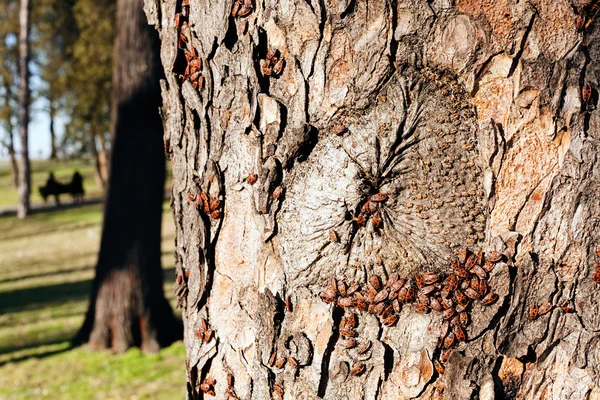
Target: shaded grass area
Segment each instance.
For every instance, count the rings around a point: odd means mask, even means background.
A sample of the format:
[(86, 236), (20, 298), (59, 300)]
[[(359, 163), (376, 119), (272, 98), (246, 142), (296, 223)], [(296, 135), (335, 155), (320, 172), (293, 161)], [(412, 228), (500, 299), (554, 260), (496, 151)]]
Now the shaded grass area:
[[(71, 348), (69, 342), (81, 325), (87, 306), (99, 244), (102, 205), (91, 205), (82, 207), (35, 214), (23, 221), (10, 217), (0, 218), (0, 400), (34, 398), (65, 399), (170, 399), (183, 397), (185, 384), (184, 366), (185, 358), (183, 344), (179, 342), (155, 355), (145, 355), (135, 348), (120, 356), (105, 352), (91, 352), (85, 347)], [(173, 265), (174, 231), (170, 208), (165, 204), (163, 218), (163, 262), (165, 274), (165, 294), (174, 307), (172, 287), (175, 273)]]

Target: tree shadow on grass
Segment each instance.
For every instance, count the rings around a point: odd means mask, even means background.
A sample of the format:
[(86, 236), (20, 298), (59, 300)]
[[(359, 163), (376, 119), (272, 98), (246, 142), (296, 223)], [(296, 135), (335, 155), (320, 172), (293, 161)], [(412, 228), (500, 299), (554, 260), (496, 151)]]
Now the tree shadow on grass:
[[(84, 267), (65, 269), (57, 271), (50, 271), (36, 274), (32, 274), (14, 277), (3, 279), (5, 280), (0, 280), (0, 284), (18, 281), (21, 281), (34, 278), (38, 278), (50, 276), (54, 276), (73, 273), (87, 271), (93, 269), (93, 266), (82, 266)], [(83, 254), (84, 257), (89, 254)]]
[(88, 298), (91, 287), (92, 280), (82, 280), (80, 281), (56, 284), (44, 286), (27, 288), (10, 291), (0, 292), (0, 313), (3, 314), (14, 312), (26, 311), (54, 306), (71, 301), (82, 301)]
[(33, 358), (40, 359), (70, 351), (76, 347), (69, 343), (69, 337), (73, 335), (70, 332), (70, 336), (64, 339), (44, 342), (40, 342), (21, 347), (11, 349), (10, 351), (4, 351), (0, 350), (0, 355), (8, 354), (12, 352), (30, 349), (32, 350), (39, 347), (56, 345), (64, 343), (63, 347), (53, 349), (41, 352), (32, 352), (15, 357), (12, 357), (0, 362), (0, 367), (10, 363), (18, 363)]
[[(92, 280), (88, 279), (74, 282), (62, 283), (0, 292), (0, 314), (25, 311), (59, 305), (63, 303), (75, 301), (84, 301), (88, 299), (91, 291)], [(166, 282), (171, 281), (175, 277), (174, 267), (163, 269), (163, 275)]]

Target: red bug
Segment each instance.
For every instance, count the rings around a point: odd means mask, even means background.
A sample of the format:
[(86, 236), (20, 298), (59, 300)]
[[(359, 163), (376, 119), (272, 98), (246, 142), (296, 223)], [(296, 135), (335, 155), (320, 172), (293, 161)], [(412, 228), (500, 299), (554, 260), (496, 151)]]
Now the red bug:
[(340, 307), (345, 308), (350, 307), (354, 307), (356, 303), (356, 300), (352, 297), (343, 297), (338, 299), (337, 303)]
[(441, 375), (443, 375), (445, 370), (444, 369), (443, 365), (437, 360), (434, 360), (434, 366), (437, 372)]
[(341, 295), (339, 296), (346, 297), (347, 295), (347, 287), (344, 281), (338, 281), (337, 284), (337, 292)]
[(378, 228), (381, 227), (382, 223), (382, 219), (381, 214), (377, 211), (373, 214), (372, 218), (371, 223), (372, 221), (372, 225), (374, 228)]
[(369, 279), (369, 283), (372, 288), (376, 291), (379, 292), (382, 288), (381, 279), (376, 275), (372, 275)]
[(349, 339), (339, 341), (343, 349), (348, 349), (356, 347), (356, 340), (351, 338)]
[(398, 316), (394, 314), (390, 314), (390, 315), (383, 319), (382, 323), (386, 326), (393, 326), (398, 320)]
[(284, 59), (282, 58), (278, 60), (277, 60), (274, 65), (273, 68), (273, 72), (275, 75), (279, 75), (282, 73), (285, 63)]
[(283, 367), (286, 363), (287, 359), (284, 357), (280, 357), (282, 358), (277, 359), (275, 363), (275, 367), (278, 369), (284, 368)]
[(350, 328), (344, 328), (339, 330), (340, 334), (340, 335), (346, 338), (351, 338), (356, 337), (358, 336), (357, 332)]
[(443, 310), (443, 306), (440, 303), (435, 297), (431, 297), (430, 300), (430, 306), (433, 310), (438, 311), (438, 312)]
[(345, 319), (346, 323), (346, 327), (351, 328), (355, 328), (357, 325), (356, 313), (350, 313), (350, 315)]
[(331, 128), (330, 133), (339, 136), (346, 132), (346, 127), (340, 124), (336, 124)]
[(460, 264), (464, 264), (469, 254), (469, 252), (467, 248), (462, 248), (458, 253), (458, 260)]
[(497, 251), (493, 251), (495, 252), (490, 253), (486, 256), (486, 260), (492, 263), (495, 263), (501, 261), (503, 257), (502, 253), (501, 253)]
[(360, 285), (358, 283), (354, 282), (348, 287), (347, 291), (347, 295), (351, 295), (358, 291), (360, 289)]
[(466, 336), (465, 332), (460, 326), (456, 325), (454, 327), (454, 333), (455, 337), (458, 342), (462, 342), (466, 341)]
[(444, 348), (448, 349), (449, 348), (454, 344), (455, 336), (453, 332), (450, 332), (445, 338), (443, 342), (443, 344)]
[(386, 194), (384, 193), (379, 193), (372, 195), (369, 199), (370, 201), (377, 202), (384, 202), (390, 197)]
[(389, 295), (389, 290), (387, 289), (383, 289), (376, 295), (374, 299), (374, 303), (379, 303), (387, 299)]
[(584, 102), (588, 102), (591, 98), (592, 94), (592, 86), (587, 82), (585, 82), (581, 89), (582, 99)]
[(448, 319), (455, 315), (456, 311), (454, 308), (449, 308), (443, 311), (443, 317), (444, 319)]
[(430, 311), (428, 307), (424, 304), (419, 302), (416, 303), (415, 302), (413, 306), (415, 310), (415, 311), (419, 313), (428, 314)]
[(540, 305), (538, 311), (538, 315), (541, 316), (546, 314), (551, 311), (553, 307), (552, 303), (548, 302), (547, 302)]
[(539, 307), (538, 305), (531, 305), (528, 309), (528, 317), (532, 320), (534, 320), (538, 318), (539, 314), (538, 315)]
[(422, 276), (426, 285), (430, 285), (440, 281), (440, 274), (438, 273), (430, 272), (426, 272), (422, 274)]
[(365, 365), (361, 362), (356, 362), (352, 367), (350, 371), (350, 374), (353, 376), (357, 376), (361, 374), (366, 369)]
[(469, 287), (465, 289), (464, 294), (468, 297), (474, 300), (478, 300), (480, 298), (480, 294), (475, 290), (474, 289)]
[(274, 190), (272, 194), (272, 198), (274, 199), (278, 199), (282, 196), (283, 192), (283, 187), (281, 186), (277, 186)]
[(293, 357), (288, 357), (287, 360), (287, 364), (293, 368), (297, 368), (298, 367), (298, 363), (296, 359)]
[(440, 359), (443, 363), (447, 363), (452, 352), (452, 350), (451, 349), (447, 349), (441, 356)]
[(291, 297), (287, 297), (285, 303), (287, 313), (288, 312), (292, 312), (292, 304), (290, 298)]
[(467, 327), (469, 323), (469, 317), (468, 313), (463, 311), (464, 312), (460, 312), (459, 317), (460, 324), (464, 327)]
[(490, 292), (481, 300), (482, 304), (486, 305), (490, 305), (494, 303), (498, 300), (498, 296), (496, 293), (492, 292)]
[(251, 185), (252, 185), (257, 182), (258, 178), (258, 175), (255, 173), (250, 173), (246, 179), (246, 182)]
[(469, 300), (460, 290), (456, 290), (454, 293), (454, 297), (458, 304), (468, 304)]
[(359, 354), (363, 354), (367, 352), (371, 346), (371, 342), (368, 340), (363, 340), (360, 344), (357, 349), (357, 353)]
[(366, 224), (366, 219), (364, 215), (363, 214), (359, 214), (356, 219), (356, 222), (359, 227), (364, 227)]

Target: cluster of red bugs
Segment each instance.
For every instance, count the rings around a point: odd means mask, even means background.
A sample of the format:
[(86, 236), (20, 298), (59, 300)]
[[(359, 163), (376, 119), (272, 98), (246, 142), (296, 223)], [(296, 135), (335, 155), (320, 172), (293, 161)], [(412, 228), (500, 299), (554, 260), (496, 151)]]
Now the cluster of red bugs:
[(577, 15), (575, 19), (575, 25), (577, 30), (582, 31), (588, 28), (594, 20), (597, 14), (600, 9), (600, 1), (596, 0), (592, 0), (577, 10)]
[(268, 363), (268, 367), (273, 367), (277, 369), (281, 369), (285, 367), (286, 364), (292, 368), (296, 369), (298, 366), (298, 362), (295, 358), (290, 356), (286, 357), (283, 356), (279, 357), (275, 349), (271, 354)]
[(369, 198), (362, 206), (360, 212), (356, 218), (356, 222), (359, 227), (365, 227), (367, 222), (370, 216), (372, 225), (375, 229), (381, 227), (382, 223), (382, 218), (379, 209), (382, 203), (383, 203), (388, 199), (388, 195), (384, 193), (378, 193), (369, 197)]
[(187, 48), (185, 51), (185, 56), (187, 63), (186, 68), (182, 77), (183, 81), (189, 80), (192, 85), (195, 89), (202, 89), (204, 85), (204, 78), (201, 74), (202, 66), (202, 59), (198, 57), (196, 49), (192, 46), (189, 50)]
[(278, 49), (272, 48), (267, 52), (265, 61), (262, 68), (262, 72), (264, 76), (277, 76), (281, 74), (283, 70), (285, 62)]
[[(356, 313), (350, 313), (350, 315), (342, 319), (340, 326), (340, 336), (344, 338), (340, 343), (341, 347), (347, 350), (355, 348), (357, 354), (362, 355), (368, 352), (371, 347), (371, 342), (367, 339), (359, 341), (357, 340), (358, 335), (354, 328), (356, 328), (358, 322)], [(360, 375), (366, 369), (365, 364), (359, 361), (355, 361), (350, 370), (350, 374), (354, 376)]]
[(192, 46), (188, 46), (188, 40), (182, 30), (189, 26), (188, 17), (189, 19), (189, 0), (183, 0), (182, 5), (182, 12), (175, 15), (175, 26), (178, 33), (178, 46), (180, 49), (184, 49), (184, 53), (187, 64), (184, 73), (182, 77), (183, 81), (189, 80), (195, 89), (202, 88), (204, 85), (204, 78), (201, 74), (202, 66), (202, 60), (198, 55), (197, 50)]
[(192, 193), (188, 193), (188, 201), (193, 202), (197, 201), (200, 208), (203, 213), (210, 216), (214, 219), (220, 218), (221, 214), (221, 200), (208, 195), (202, 192), (200, 192), (196, 195)]
[(234, 0), (232, 8), (231, 15), (235, 18), (240, 18), (239, 22), (238, 27), (239, 32), (243, 35), (246, 31), (248, 22), (245, 18), (253, 12), (253, 7), (252, 0)]
[(528, 316), (531, 320), (535, 320), (539, 317), (546, 314), (552, 310), (553, 306), (551, 302), (544, 302), (546, 303), (539, 304), (535, 304), (531, 305), (528, 309)]
[[(451, 263), (452, 273), (425, 272), (417, 275), (412, 279), (400, 278), (397, 273), (390, 274), (385, 286), (377, 275), (373, 275), (368, 279), (367, 289), (361, 291), (358, 283), (347, 284), (332, 277), (329, 284), (320, 296), (323, 301), (346, 309), (352, 308), (377, 315), (385, 326), (395, 325), (403, 305), (412, 303), (414, 310), (420, 313), (428, 313), (432, 310), (442, 312), (443, 318), (437, 347), (443, 351), (439, 361), (435, 359), (434, 364), (438, 373), (443, 374), (444, 370), (443, 364), (447, 362), (451, 352), (451, 348), (461, 342), (466, 341), (466, 329), (470, 322), (469, 312), (471, 303), (475, 300), (480, 300), (483, 305), (490, 305), (498, 301), (498, 295), (488, 289), (488, 275), (503, 258), (501, 253), (493, 252), (484, 257), (483, 252), (475, 254), (465, 249), (459, 252), (459, 257)], [(365, 354), (372, 344), (368, 341), (356, 342), (356, 314), (351, 314), (344, 321), (339, 334), (344, 338), (340, 344), (347, 350), (356, 347), (359, 354)], [(353, 366), (351, 371), (353, 375), (358, 375), (364, 371), (365, 365), (357, 361)]]
[(176, 30), (178, 34), (178, 48), (184, 48), (186, 43), (187, 43), (187, 39), (185, 35), (182, 31), (183, 28), (189, 27), (189, 0), (183, 0), (182, 5), (182, 13), (176, 13), (174, 21)]
[[(592, 281), (598, 284), (600, 284), (600, 261), (594, 264), (594, 270), (592, 274)], [(597, 245), (595, 251), (597, 256), (600, 257), (600, 245)]]
[(214, 331), (208, 325), (207, 321), (204, 319), (202, 319), (201, 324), (201, 328), (197, 330), (196, 331), (195, 333), (197, 338), (202, 340), (207, 343), (210, 341), (213, 335)]

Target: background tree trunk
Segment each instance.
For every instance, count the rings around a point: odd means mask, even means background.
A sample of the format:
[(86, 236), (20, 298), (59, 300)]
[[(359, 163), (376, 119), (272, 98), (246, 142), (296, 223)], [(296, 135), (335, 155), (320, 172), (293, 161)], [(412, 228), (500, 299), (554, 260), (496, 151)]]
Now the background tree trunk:
[(53, 99), (48, 98), (49, 106), (49, 125), (50, 137), (51, 153), (49, 158), (52, 160), (57, 160), (56, 132), (55, 134), (55, 122), (56, 110), (55, 105)]
[(28, 149), (28, 131), (30, 98), (29, 83), (29, 67), (30, 51), (29, 34), (30, 26), (29, 11), (30, 5), (29, 0), (21, 0), (19, 17), (20, 23), (19, 46), (19, 72), (20, 76), (19, 91), (19, 128), (20, 142), (19, 179), (19, 203), (17, 207), (17, 214), (18, 218), (24, 218), (28, 214), (30, 206), (30, 165)]
[(14, 145), (14, 128), (12, 116), (11, 102), (13, 94), (11, 84), (7, 79), (4, 82), (4, 108), (3, 112), (6, 116), (4, 123), (8, 141), (4, 144), (8, 151), (11, 169), (11, 179), (14, 187), (18, 189), (19, 187), (19, 183), (18, 162), (16, 157), (16, 153)]
[[(182, 284), (175, 283), (183, 309), (189, 399), (202, 398), (200, 385), (207, 376), (216, 379), (217, 398), (225, 398), (228, 371), (235, 375), (234, 389), (241, 399), (268, 399), (279, 384), (286, 399), (399, 399), (440, 397), (455, 399), (600, 399), (599, 342), (600, 303), (596, 285), (590, 278), (597, 260), (593, 248), (600, 240), (599, 114), (596, 110), (600, 47), (595, 17), (599, 2), (537, 0), (516, 2), (472, 0), (322, 1), (295, 0), (255, 2), (250, 16), (233, 18), (231, 1), (190, 0), (189, 23), (181, 28), (187, 39), (179, 51), (175, 14), (186, 22), (186, 8), (179, 0), (146, 1), (146, 13), (160, 33), (166, 78), (162, 86), (165, 141), (173, 161), (173, 207), (176, 229), (176, 265)], [(340, 347), (342, 316), (350, 313), (320, 299), (331, 277), (365, 286), (374, 273), (386, 279), (394, 272), (408, 279), (423, 271), (451, 272), (450, 263), (462, 246), (506, 255), (490, 274), (489, 285), (501, 298), (488, 308), (476, 301), (471, 308), (466, 342), (453, 346), (443, 374), (434, 370), (442, 315), (438, 311), (423, 315), (405, 305), (395, 326), (385, 327), (371, 312), (358, 312), (357, 341), (373, 343), (365, 355)], [(355, 222), (369, 196), (380, 191), (390, 195), (380, 206), (383, 225), (374, 228), (373, 218), (362, 228)], [(203, 60), (205, 87), (197, 90), (182, 77), (192, 46)], [(223, 202), (220, 219), (207, 216), (192, 199), (200, 192)], [(267, 50), (275, 47), (286, 62), (281, 76), (263, 75)], [(273, 367), (269, 360), (272, 354), (294, 358), (299, 366)], [(550, 302), (550, 312), (535, 319), (528, 318), (528, 307)], [(214, 330), (214, 338), (204, 343), (202, 319)], [(361, 361), (365, 372), (353, 377), (348, 370)], [(336, 123), (348, 128), (342, 135), (331, 134)], [(259, 175), (253, 186), (245, 180), (251, 172)], [(285, 193), (278, 198), (272, 194), (280, 184)], [(283, 300), (290, 298), (293, 310), (286, 311)]]
[(146, 351), (155, 351), (181, 337), (181, 328), (164, 296), (160, 249), (162, 206), (164, 193), (165, 161), (161, 142), (162, 130), (158, 109), (161, 104), (159, 82), (162, 75), (158, 51), (159, 45), (157, 34), (147, 23), (142, 7), (142, 0), (119, 0), (117, 4), (117, 28), (113, 89), (113, 106), (116, 110), (111, 126), (114, 137), (109, 184), (105, 208), (101, 245), (89, 310), (76, 342), (89, 342), (92, 348), (110, 348), (117, 352), (122, 352), (133, 346), (139, 346)]

